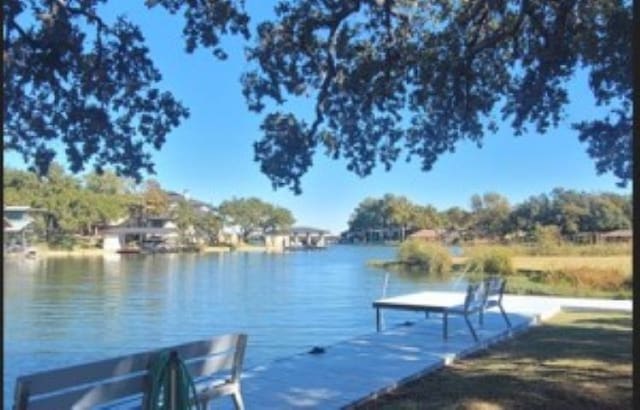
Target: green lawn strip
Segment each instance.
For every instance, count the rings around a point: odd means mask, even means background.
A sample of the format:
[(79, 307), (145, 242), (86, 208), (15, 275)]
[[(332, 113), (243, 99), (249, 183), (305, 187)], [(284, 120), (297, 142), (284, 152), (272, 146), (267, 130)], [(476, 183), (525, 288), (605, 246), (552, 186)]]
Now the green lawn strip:
[(562, 312), (540, 327), (535, 327), (511, 340), (455, 362), (450, 366), (402, 386), (396, 390), (357, 408), (361, 410), (386, 409), (507, 409), (515, 408), (548, 409), (632, 409), (632, 319), (629, 313), (576, 312)]

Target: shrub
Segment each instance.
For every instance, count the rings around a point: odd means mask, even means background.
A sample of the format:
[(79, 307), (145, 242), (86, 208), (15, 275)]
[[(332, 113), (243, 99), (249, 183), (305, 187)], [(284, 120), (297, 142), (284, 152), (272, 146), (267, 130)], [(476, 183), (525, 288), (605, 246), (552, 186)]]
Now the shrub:
[(61, 250), (72, 250), (76, 244), (76, 239), (71, 235), (63, 233), (55, 233), (57, 234), (52, 234), (49, 241), (49, 245), (50, 249)]
[(557, 252), (561, 251), (564, 242), (560, 230), (557, 226), (553, 225), (544, 226), (536, 225), (533, 233), (535, 253), (542, 255), (551, 255)]
[(496, 246), (492, 247), (475, 248), (468, 257), (465, 268), (465, 270), (475, 272), (480, 272), (496, 274), (509, 275), (513, 274), (515, 271), (512, 259), (511, 251), (508, 248)]
[(422, 267), (429, 273), (442, 273), (451, 271), (452, 261), (451, 256), (447, 248), (439, 244), (426, 242), (422, 240), (413, 239), (403, 242), (400, 246), (398, 252), (398, 259), (405, 264)]

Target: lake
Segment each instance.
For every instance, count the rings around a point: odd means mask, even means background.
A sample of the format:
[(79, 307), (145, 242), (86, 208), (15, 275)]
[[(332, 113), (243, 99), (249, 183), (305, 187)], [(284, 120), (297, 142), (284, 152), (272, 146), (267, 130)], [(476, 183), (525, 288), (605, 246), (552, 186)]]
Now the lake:
[[(245, 368), (286, 356), (304, 352), (315, 346), (325, 346), (357, 335), (375, 332), (375, 315), (370, 303), (381, 296), (386, 271), (365, 266), (367, 261), (393, 259), (396, 251), (394, 247), (334, 245), (326, 250), (285, 253), (241, 252), (202, 254), (116, 255), (105, 257), (20, 259), (4, 258), (4, 409), (9, 409), (13, 401), (13, 385), (18, 375), (192, 341), (230, 332), (246, 332), (249, 336)], [(449, 287), (442, 279), (429, 279), (420, 274), (391, 274), (386, 295)], [(411, 313), (391, 312), (384, 315), (388, 323), (412, 319)]]

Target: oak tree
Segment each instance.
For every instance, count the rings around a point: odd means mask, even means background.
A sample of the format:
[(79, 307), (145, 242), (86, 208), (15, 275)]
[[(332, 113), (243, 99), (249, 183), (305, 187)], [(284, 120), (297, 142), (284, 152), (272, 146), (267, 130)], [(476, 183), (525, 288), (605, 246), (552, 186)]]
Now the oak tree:
[[(255, 158), (275, 187), (287, 186), (300, 193), (300, 179), (312, 165), (315, 152), (322, 150), (332, 158), (345, 158), (348, 170), (365, 177), (380, 163), (388, 170), (400, 158), (420, 160), (423, 170), (430, 170), (441, 154), (454, 151), (462, 140), (471, 140), (481, 147), (484, 136), (495, 131), (499, 121), (507, 121), (517, 136), (531, 129), (541, 134), (561, 123), (569, 99), (568, 82), (580, 68), (588, 71), (589, 85), (598, 105), (605, 107), (608, 114), (601, 118), (588, 117), (574, 125), (580, 140), (587, 144), (587, 152), (595, 161), (598, 173), (613, 172), (623, 186), (631, 177), (632, 156), (631, 107), (631, 43), (632, 21), (631, 2), (624, 0), (459, 0), (301, 0), (277, 2), (275, 20), (261, 23), (248, 57), (256, 66), (243, 76), (244, 91), (250, 110), (265, 113), (262, 138), (255, 143)], [(311, 98), (315, 108), (312, 119), (295, 112), (299, 99)]]
[[(141, 180), (143, 171), (153, 172), (154, 167), (149, 149), (160, 149), (171, 131), (188, 117), (189, 110), (170, 93), (157, 86), (162, 77), (150, 57), (141, 28), (122, 15), (113, 21), (104, 20), (99, 11), (106, 0), (4, 0), (3, 5), (3, 137), (4, 149), (19, 153), (32, 170), (44, 176), (61, 146), (73, 172), (79, 172), (89, 165), (99, 172), (110, 166), (119, 174)], [(148, 7), (163, 7), (173, 14), (183, 12), (185, 21), (184, 34), (187, 52), (191, 52), (200, 45), (211, 49), (218, 59), (226, 55), (219, 45), (219, 35), (228, 32), (248, 35), (246, 15), (238, 11), (235, 0), (192, 1), (178, 0), (146, 0)]]
[[(302, 177), (309, 169), (318, 150), (333, 158), (345, 158), (349, 170), (364, 177), (380, 164), (388, 170), (398, 159), (418, 159), (426, 172), (443, 153), (454, 151), (461, 141), (468, 140), (480, 145), (487, 134), (496, 131), (499, 121), (506, 121), (517, 136), (531, 130), (542, 134), (561, 123), (569, 98), (568, 82), (579, 69), (587, 71), (591, 92), (604, 113), (602, 118), (585, 118), (573, 125), (579, 139), (585, 143), (599, 173), (612, 172), (623, 186), (631, 179), (632, 158), (631, 79), (632, 2), (625, 0), (274, 0), (275, 18), (256, 24), (256, 35), (246, 52), (251, 67), (242, 76), (243, 91), (250, 111), (264, 113), (261, 138), (254, 143), (255, 159), (275, 187), (289, 187), (300, 194)], [(91, 163), (98, 170), (112, 165), (119, 174), (139, 178), (142, 171), (154, 171), (149, 149), (160, 149), (170, 131), (188, 116), (188, 110), (170, 92), (159, 89), (160, 74), (150, 58), (140, 28), (123, 16), (111, 23), (100, 17), (99, 6), (107, 0), (7, 0), (3, 2), (4, 146), (21, 154), (27, 163), (44, 175), (56, 153), (56, 144), (63, 146), (74, 173)], [(186, 52), (191, 52), (200, 46), (210, 49), (218, 59), (227, 56), (220, 46), (220, 36), (229, 33), (249, 37), (249, 18), (241, 0), (146, 0), (148, 7), (162, 7), (174, 14), (183, 13)], [(300, 101), (310, 100), (314, 110), (310, 119), (296, 110)]]

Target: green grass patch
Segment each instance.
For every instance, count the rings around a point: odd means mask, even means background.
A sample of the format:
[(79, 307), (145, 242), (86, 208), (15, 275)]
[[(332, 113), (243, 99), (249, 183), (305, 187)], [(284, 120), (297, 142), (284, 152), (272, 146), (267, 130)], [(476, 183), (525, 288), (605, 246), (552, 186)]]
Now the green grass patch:
[(564, 312), (557, 315), (544, 325), (534, 328), (514, 339), (457, 362), (453, 365), (404, 385), (392, 392), (359, 407), (360, 410), (415, 409), (503, 409), (520, 408), (543, 409), (603, 408), (610, 409), (632, 409), (632, 319), (630, 313)]

